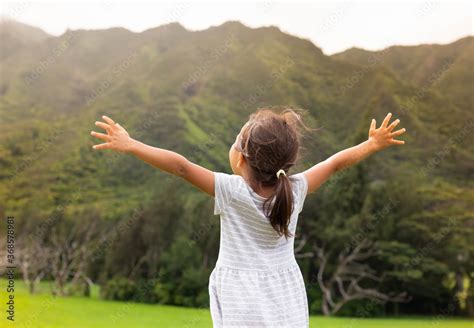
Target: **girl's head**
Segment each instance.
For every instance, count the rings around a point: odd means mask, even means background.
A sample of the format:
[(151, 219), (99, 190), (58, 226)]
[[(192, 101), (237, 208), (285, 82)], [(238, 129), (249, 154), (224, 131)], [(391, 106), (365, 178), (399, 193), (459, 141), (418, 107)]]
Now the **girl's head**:
[[(285, 109), (280, 113), (276, 113), (269, 109), (260, 109), (251, 114), (249, 120), (242, 128), (229, 152), (230, 163), (234, 173), (247, 177), (254, 190), (268, 189), (273, 191), (264, 203), (264, 211), (274, 229), (280, 234), (288, 238), (292, 234), (287, 230), (294, 205), (293, 196), (290, 182), (288, 178), (288, 170), (297, 162), (300, 145), (299, 123), (302, 123), (300, 115), (294, 109)], [(276, 174), (282, 168), (287, 175), (280, 174), (278, 179)]]

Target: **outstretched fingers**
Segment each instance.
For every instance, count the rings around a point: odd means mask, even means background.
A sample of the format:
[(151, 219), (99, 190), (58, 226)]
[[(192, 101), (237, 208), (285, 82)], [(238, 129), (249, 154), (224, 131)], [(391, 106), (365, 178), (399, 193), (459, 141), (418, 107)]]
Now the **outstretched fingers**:
[(112, 119), (105, 115), (102, 115), (102, 117), (104, 120), (105, 121), (109, 124), (113, 126), (114, 124), (115, 126), (115, 123)]
[(90, 132), (91, 135), (98, 138), (103, 140), (107, 142), (105, 143), (100, 144), (96, 145), (93, 145), (92, 148), (98, 150), (103, 149), (107, 149), (111, 148), (111, 144), (110, 141), (112, 140), (112, 136), (111, 136), (114, 130), (114, 127), (120, 126), (119, 124), (114, 122), (112, 119), (105, 115), (102, 115), (102, 119), (106, 122), (95, 121), (95, 125), (103, 129), (108, 133), (106, 134), (100, 133), (93, 131)]
[(384, 119), (382, 123), (381, 127), (387, 127), (389, 121), (392, 115), (391, 113), (388, 113)]
[(393, 139), (390, 141), (392, 144), (400, 145), (401, 144), (405, 144), (405, 141), (401, 140), (397, 140)]
[(372, 119), (370, 127), (371, 132), (373, 130), (375, 130), (376, 126), (376, 120), (374, 119)]
[(112, 127), (109, 125), (103, 122), (97, 121), (95, 123), (96, 126), (100, 127), (105, 130), (109, 133), (112, 131)]
[(391, 135), (390, 133), (391, 137), (395, 137), (400, 135), (404, 133), (406, 130), (407, 129), (403, 128), (401, 129), (400, 129), (391, 133)]
[[(389, 134), (393, 138), (402, 134), (407, 130), (405, 128), (401, 128), (403, 129), (400, 129)], [(397, 145), (405, 144), (405, 141), (401, 140), (399, 140), (391, 139), (390, 143)]]
[(103, 144), (94, 145), (93, 148), (94, 149), (98, 150), (103, 149), (108, 149), (109, 147), (109, 143), (101, 143)]
[(400, 121), (401, 120), (397, 119), (389, 125), (388, 128), (389, 131), (393, 130), (400, 122)]
[(110, 136), (102, 133), (94, 132), (96, 131), (91, 131), (91, 133), (90, 134), (95, 137), (96, 137), (105, 141), (109, 141), (111, 140)]

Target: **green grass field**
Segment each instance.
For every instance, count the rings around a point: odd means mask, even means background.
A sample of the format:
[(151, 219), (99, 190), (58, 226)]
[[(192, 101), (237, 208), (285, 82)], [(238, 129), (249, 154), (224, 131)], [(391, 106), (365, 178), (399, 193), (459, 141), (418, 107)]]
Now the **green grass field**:
[[(23, 283), (18, 280), (15, 291), (15, 324), (6, 320), (6, 296), (5, 292), (6, 280), (0, 279), (2, 294), (2, 316), (0, 327), (29, 327), (33, 328), (52, 327), (58, 328), (73, 327), (111, 327), (115, 328), (146, 327), (212, 327), (212, 323), (208, 309), (192, 309), (177, 307), (151, 305), (121, 302), (103, 301), (98, 298), (98, 289), (94, 290), (92, 298), (77, 297), (55, 298), (47, 293), (48, 288), (46, 284), (42, 284), (41, 288), (42, 292), (37, 295), (32, 296), (28, 294)], [(313, 316), (310, 321), (310, 327), (321, 328), (333, 327), (338, 328), (356, 328), (387, 327), (400, 328), (409, 327), (444, 328), (451, 327), (455, 328), (459, 327), (474, 328), (474, 321), (455, 319), (445, 320), (434, 317), (414, 318), (365, 319), (345, 318), (329, 318)]]

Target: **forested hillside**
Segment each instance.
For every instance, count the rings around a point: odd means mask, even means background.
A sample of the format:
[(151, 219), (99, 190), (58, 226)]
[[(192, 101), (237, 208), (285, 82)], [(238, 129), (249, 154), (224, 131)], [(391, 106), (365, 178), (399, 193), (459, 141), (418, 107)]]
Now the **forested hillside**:
[[(323, 275), (334, 298), (343, 301), (342, 312), (353, 313), (367, 308), (367, 299), (346, 302), (331, 277), (338, 272), (338, 258), (359, 249), (370, 253), (363, 261), (379, 279), (363, 279), (360, 283), (404, 301), (372, 306), (369, 314), (388, 312), (435, 313), (446, 307), (455, 295), (464, 300), (453, 314), (465, 313), (471, 299), (463, 281), (472, 281), (474, 269), (473, 173), (474, 169), (473, 127), (473, 36), (447, 45), (423, 45), (412, 47), (393, 47), (377, 52), (354, 49), (328, 57), (311, 42), (284, 33), (274, 27), (252, 29), (234, 21), (201, 31), (189, 31), (175, 22), (136, 34), (120, 27), (104, 30), (70, 30), (56, 38), (38, 29), (15, 22), (3, 21), (0, 26), (0, 214), (16, 218), (19, 257), (28, 263), (29, 276), (54, 280), (58, 293), (73, 293), (62, 288), (69, 282), (79, 283), (85, 276), (103, 285), (106, 298), (131, 299), (140, 294), (138, 300), (200, 307), (207, 302), (207, 280), (217, 258), (219, 242), (219, 218), (212, 215), (213, 200), (180, 180), (158, 171), (129, 155), (92, 151), (95, 142), (89, 133), (104, 113), (125, 127), (133, 138), (155, 146), (173, 150), (210, 169), (230, 173), (227, 151), (250, 113), (263, 106), (291, 106), (307, 109), (306, 124), (319, 130), (304, 137), (301, 161), (292, 172), (299, 172), (337, 152), (366, 139), (371, 118), (379, 122), (390, 111), (408, 131), (403, 135), (406, 145), (391, 148), (336, 176), (322, 188), (307, 197), (295, 243), (308, 289), (312, 313), (321, 312), (327, 302), (316, 279), (323, 257), (327, 263)], [(137, 291), (144, 280), (154, 283), (144, 294)], [(67, 274), (58, 272), (68, 252)], [(125, 288), (129, 293), (113, 292)]]

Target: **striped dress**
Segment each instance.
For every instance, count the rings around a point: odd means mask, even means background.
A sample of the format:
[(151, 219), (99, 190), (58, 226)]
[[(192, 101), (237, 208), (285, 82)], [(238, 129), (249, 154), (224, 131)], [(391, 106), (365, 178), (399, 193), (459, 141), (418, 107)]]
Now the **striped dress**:
[[(210, 308), (214, 327), (309, 327), (309, 321), (307, 295), (302, 275), (294, 256), (294, 237), (288, 238), (278, 235), (264, 215), (262, 205), (265, 198), (255, 193), (241, 176), (217, 172), (215, 176), (215, 194), (214, 215), (220, 215), (221, 228), (219, 256), (215, 267), (210, 275), (209, 284)], [(289, 176), (294, 197), (294, 209), (290, 221), (289, 230), (294, 236), (298, 217), (302, 209), (308, 186), (303, 172)]]

